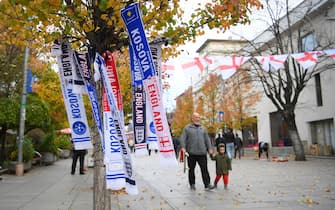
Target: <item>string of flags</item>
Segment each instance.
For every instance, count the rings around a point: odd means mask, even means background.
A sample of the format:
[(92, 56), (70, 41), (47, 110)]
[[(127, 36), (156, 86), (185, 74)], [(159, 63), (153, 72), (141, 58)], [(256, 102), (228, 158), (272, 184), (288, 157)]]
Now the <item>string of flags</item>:
[[(221, 73), (223, 79), (227, 79), (235, 73), (240, 67), (242, 65), (253, 57), (233, 56), (214, 56), (212, 57), (198, 57), (183, 59), (184, 60), (177, 65), (171, 62), (162, 63), (162, 71), (172, 71), (176, 70), (180, 66), (182, 70), (196, 70), (202, 72), (205, 68), (209, 67), (216, 68), (220, 69)], [(257, 56), (254, 57), (261, 65), (265, 71), (276, 71), (282, 68), (290, 55), (294, 59), (301, 65), (304, 70), (308, 69), (316, 65), (318, 61), (318, 56), (325, 54), (326, 55), (334, 59), (335, 59), (335, 49), (330, 49), (328, 50), (318, 51), (314, 51), (292, 54), (275, 55)]]

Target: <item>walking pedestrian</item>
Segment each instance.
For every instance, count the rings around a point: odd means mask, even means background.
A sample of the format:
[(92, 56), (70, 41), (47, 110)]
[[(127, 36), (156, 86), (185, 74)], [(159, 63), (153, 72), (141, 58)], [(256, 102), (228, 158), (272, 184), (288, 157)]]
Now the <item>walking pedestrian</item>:
[(215, 145), (217, 148), (220, 143), (224, 143), (223, 140), (223, 138), (222, 138), (220, 133), (219, 133), (217, 138), (215, 140)]
[(235, 152), (234, 157), (236, 160), (237, 152), (240, 160), (241, 158), (241, 152), (243, 145), (243, 143), (241, 139), (236, 132), (234, 142)]
[(180, 141), (178, 137), (176, 137), (172, 132), (172, 136), (173, 144), (175, 152), (176, 158), (178, 158), (179, 151), (180, 147)]
[(230, 157), (229, 159), (228, 155), (227, 157), (225, 145), (221, 143), (222, 144), (219, 144), (217, 149), (218, 153), (214, 155), (211, 155), (211, 159), (215, 161), (216, 161), (216, 177), (214, 183), (214, 187), (217, 188), (217, 184), (221, 178), (222, 177), (223, 177), (224, 187), (224, 189), (228, 189), (228, 184), (229, 170), (232, 170)]
[(182, 151), (186, 151), (189, 155), (188, 159), (187, 157), (189, 170), (188, 174), (189, 182), (191, 190), (195, 190), (195, 175), (194, 171), (197, 163), (199, 164), (201, 170), (203, 185), (204, 183), (205, 190), (209, 190), (214, 188), (210, 183), (210, 176), (208, 171), (207, 162), (207, 152), (212, 155), (213, 151), (212, 146), (206, 128), (200, 124), (200, 117), (199, 113), (193, 113), (192, 118), (192, 122), (185, 127), (180, 138), (181, 148)]
[(228, 128), (228, 131), (224, 133), (223, 137), (226, 148), (226, 152), (229, 158), (232, 159), (234, 156), (234, 149), (235, 151), (234, 144), (234, 140), (235, 138), (231, 128)]
[(79, 158), (80, 167), (79, 168), (80, 175), (84, 175), (85, 174), (84, 171), (84, 160), (86, 153), (87, 155), (87, 150), (76, 150), (73, 146), (73, 150), (72, 153), (73, 151), (72, 159), (73, 157), (72, 161), (71, 174), (73, 175), (75, 174), (76, 166), (78, 158)]

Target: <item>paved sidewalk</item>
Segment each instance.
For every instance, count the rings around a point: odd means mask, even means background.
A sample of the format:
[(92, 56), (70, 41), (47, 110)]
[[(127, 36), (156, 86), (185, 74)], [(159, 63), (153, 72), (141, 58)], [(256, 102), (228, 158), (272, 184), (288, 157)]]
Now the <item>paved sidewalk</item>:
[(57, 161), (52, 165), (34, 168), (21, 177), (7, 174), (3, 175), (3, 179), (0, 183), (0, 210), (12, 210), (16, 209), (25, 210), (67, 210), (71, 209), (76, 210), (92, 210), (92, 190), (93, 176), (91, 171), (85, 175), (70, 175), (71, 159)]
[[(285, 209), (300, 210), (310, 209), (335, 210), (335, 159), (310, 159), (305, 162), (297, 162), (293, 161), (285, 162), (269, 162), (265, 160), (256, 160), (249, 158), (238, 160), (233, 160), (232, 166), (234, 170), (230, 173), (229, 190), (224, 190), (222, 181), (218, 184), (218, 189), (209, 192), (205, 191), (202, 183), (200, 171), (198, 165), (196, 172), (196, 191), (190, 191), (188, 183), (187, 174), (183, 173), (182, 164), (175, 168), (163, 168), (159, 166), (159, 159), (157, 154), (154, 154), (150, 157), (143, 157), (134, 159), (136, 170), (141, 178), (148, 183), (146, 187), (155, 190), (148, 193), (155, 193), (157, 194), (146, 195), (144, 198), (152, 197), (145, 203), (152, 202), (152, 205), (141, 206), (141, 200), (123, 195), (118, 195), (118, 202), (121, 203), (120, 208), (115, 209), (184, 209), (188, 210), (215, 209)], [(215, 169), (214, 162), (209, 160), (209, 169), (212, 182), (215, 177)], [(156, 197), (162, 197), (165, 198), (158, 203)]]
[[(150, 210), (188, 209), (192, 210), (213, 209), (284, 209), (300, 210), (305, 209), (335, 210), (335, 159), (310, 159), (306, 162), (300, 162), (290, 161), (285, 163), (271, 162), (261, 160), (245, 159), (233, 161), (233, 170), (230, 175), (229, 190), (223, 190), (223, 182), (219, 183), (218, 189), (208, 192), (204, 190), (201, 179), (199, 167), (197, 165), (196, 178), (197, 191), (190, 191), (188, 184), (187, 173), (183, 174), (183, 167), (181, 163), (176, 167), (164, 168), (159, 165), (158, 153), (148, 157), (133, 158), (135, 167), (140, 194), (136, 196), (124, 195), (111, 195), (112, 200), (111, 209)], [(88, 174), (82, 176), (78, 175), (70, 176), (71, 159), (57, 161), (51, 166), (36, 167), (21, 177), (5, 174), (0, 182), (0, 210), (12, 210), (16, 209), (31, 210), (91, 210), (93, 201), (92, 189), (93, 183), (93, 172), (91, 168)], [(209, 161), (209, 170), (213, 181), (215, 173), (214, 161)]]

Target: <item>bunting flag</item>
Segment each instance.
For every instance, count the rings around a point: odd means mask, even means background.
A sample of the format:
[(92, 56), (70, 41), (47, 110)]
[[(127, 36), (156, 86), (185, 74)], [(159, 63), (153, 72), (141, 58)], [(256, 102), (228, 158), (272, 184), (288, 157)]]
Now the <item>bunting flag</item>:
[(285, 63), (288, 56), (288, 54), (283, 54), (285, 55), (280, 55), (262, 56), (256, 56), (257, 61), (261, 63), (264, 70), (266, 71), (270, 71), (270, 66), (276, 71), (283, 67)]
[(135, 155), (138, 156), (147, 155), (148, 153), (146, 139), (145, 140), (146, 134), (146, 111), (147, 113), (146, 106), (146, 99), (142, 80), (143, 78), (141, 70), (138, 62), (134, 54), (132, 47), (130, 45), (129, 49), (130, 57), (130, 65), (132, 82), (132, 86), (133, 120), (133, 127), (135, 143)]
[(148, 43), (146, 38), (140, 11), (139, 8), (139, 3), (134, 3), (121, 10), (121, 16), (127, 28), (131, 45), (133, 47), (134, 53), (140, 65), (143, 76), (143, 82), (147, 98), (150, 103), (154, 121), (156, 131), (159, 143), (159, 149), (162, 163), (167, 164), (173, 165), (177, 165), (177, 161), (175, 155), (172, 140), (168, 123), (163, 103), (161, 96), (161, 89), (156, 75), (152, 58)]
[(68, 42), (65, 42), (60, 45), (58, 43), (54, 43), (51, 53), (57, 57), (58, 71), (59, 71), (61, 87), (68, 119), (72, 130), (71, 135), (75, 150), (83, 150), (92, 148), (89, 129), (88, 125), (84, 106), (82, 96), (73, 92), (72, 76), (75, 72), (75, 67), (73, 55), (73, 50)]
[(251, 57), (244, 57), (228, 56), (224, 56), (222, 57), (218, 57), (218, 62), (219, 68), (221, 71), (222, 79), (226, 79), (233, 75), (239, 68), (242, 64), (246, 62)]
[[(124, 128), (124, 123), (121, 112), (122, 106), (121, 97), (119, 97), (120, 93), (117, 93), (120, 91), (117, 73), (115, 63), (113, 57), (111, 53), (107, 52), (105, 61), (97, 52), (95, 62), (95, 68), (99, 71), (103, 81), (104, 87), (105, 85), (109, 105), (110, 107), (111, 116), (108, 116), (108, 123), (111, 124), (113, 120), (114, 127), (117, 133), (117, 137), (119, 144), (123, 162), (123, 170), (125, 173), (126, 192), (133, 195), (138, 194), (138, 190), (134, 176), (131, 158), (126, 136)], [(107, 141), (105, 135), (105, 142)]]
[(85, 85), (91, 104), (92, 111), (99, 134), (103, 151), (104, 151), (104, 146), (105, 146), (102, 128), (102, 124), (101, 120), (99, 104), (96, 89), (94, 85), (94, 83), (91, 72), (91, 68), (90, 61), (88, 53), (82, 53), (76, 52), (75, 55), (75, 60), (78, 65), (79, 69), (80, 75)]
[(313, 51), (311, 52), (306, 52), (302, 53), (292, 54), (290, 55), (304, 68), (302, 69), (307, 69), (311, 67), (315, 66), (318, 60), (318, 59), (317, 55), (321, 53), (318, 51)]
[(162, 64), (162, 72), (170, 71), (174, 71), (175, 70), (175, 66), (171, 64), (163, 63)]
[(330, 57), (334, 59), (335, 59), (335, 49), (331, 49), (329, 50), (324, 50), (325, 53)]
[(196, 57), (192, 59), (192, 61), (184, 63), (181, 64), (183, 70), (194, 69), (196, 69), (200, 71), (200, 72), (204, 71), (205, 68), (209, 65), (213, 63), (212, 59), (211, 59), (207, 57)]
[[(335, 59), (335, 49), (330, 49), (322, 51), (316, 51), (301, 53), (293, 54), (291, 55), (287, 54), (277, 55), (257, 56), (253, 57), (261, 64), (262, 64), (262, 68), (266, 71), (272, 70), (276, 71), (284, 67), (284, 65), (288, 57), (290, 56), (294, 59), (301, 64), (304, 69), (314, 66), (318, 60), (317, 56), (323, 53), (327, 54), (330, 57)], [(199, 61), (199, 57), (184, 59), (187, 60), (193, 59), (191, 62), (187, 62), (181, 61), (182, 65), (184, 69), (191, 68), (201, 71), (205, 68), (205, 64), (213, 64), (213, 69), (220, 68), (223, 78), (226, 79), (233, 75), (243, 63), (245, 63), (250, 57), (223, 56), (215, 56), (213, 57), (205, 58), (210, 62), (201, 62), (201, 58)], [(162, 63), (162, 68), (163, 72), (170, 70), (176, 70), (175, 65), (172, 64)]]

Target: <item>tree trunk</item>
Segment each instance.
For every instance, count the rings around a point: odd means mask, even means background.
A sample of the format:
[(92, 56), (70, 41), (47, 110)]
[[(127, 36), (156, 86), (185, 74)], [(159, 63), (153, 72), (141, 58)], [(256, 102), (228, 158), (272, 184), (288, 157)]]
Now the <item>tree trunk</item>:
[(293, 111), (286, 111), (284, 114), (284, 118), (286, 121), (288, 125), (289, 135), (291, 139), (292, 142), (295, 155), (295, 160), (298, 161), (304, 161), (306, 160), (303, 146), (302, 142), (300, 138), (296, 124), (295, 117), (295, 115)]
[(5, 159), (5, 155), (6, 139), (6, 135), (7, 127), (6, 125), (2, 125), (2, 127), (0, 133), (1, 146), (1, 150), (0, 165), (2, 165)]
[(106, 192), (105, 170), (104, 166), (103, 157), (104, 157), (101, 144), (99, 137), (95, 138), (94, 147), (94, 187), (93, 202), (94, 210), (106, 210), (108, 206), (107, 204), (108, 200)]
[[(104, 163), (104, 155), (102, 149), (102, 142), (101, 142), (97, 127), (93, 127), (94, 145), (94, 189), (93, 202), (94, 210), (110, 210), (110, 198), (108, 190), (106, 190), (105, 168)], [(102, 107), (102, 84), (101, 80), (96, 83), (97, 96), (99, 104), (99, 107)]]

